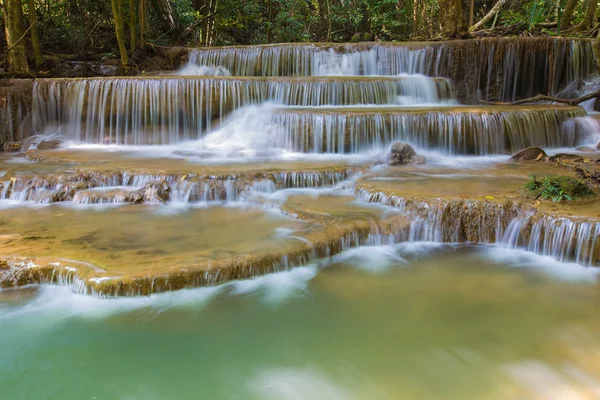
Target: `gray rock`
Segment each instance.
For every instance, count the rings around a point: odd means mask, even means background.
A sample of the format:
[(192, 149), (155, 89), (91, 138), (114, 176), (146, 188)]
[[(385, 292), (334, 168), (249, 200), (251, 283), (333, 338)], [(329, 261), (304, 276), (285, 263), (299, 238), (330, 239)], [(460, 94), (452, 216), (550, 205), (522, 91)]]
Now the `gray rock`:
[(424, 156), (417, 155), (414, 149), (408, 144), (400, 142), (397, 142), (392, 145), (390, 157), (388, 159), (388, 165), (395, 166), (399, 165), (418, 164), (423, 164), (427, 161)]

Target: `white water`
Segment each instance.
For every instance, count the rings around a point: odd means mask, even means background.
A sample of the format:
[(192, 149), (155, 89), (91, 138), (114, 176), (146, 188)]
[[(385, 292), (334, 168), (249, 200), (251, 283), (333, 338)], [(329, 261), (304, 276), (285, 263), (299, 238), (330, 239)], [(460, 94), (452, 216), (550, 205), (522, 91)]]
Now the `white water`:
[(183, 67), (176, 72), (177, 75), (184, 76), (231, 76), (230, 71), (223, 67), (214, 67), (199, 65), (188, 63)]
[[(241, 296), (253, 293), (257, 294), (264, 305), (275, 306), (282, 304), (292, 298), (304, 297), (310, 295), (307, 291), (308, 284), (318, 273), (320, 269), (336, 264), (344, 264), (376, 275), (383, 274), (391, 268), (412, 268), (414, 260), (431, 257), (438, 253), (450, 252), (466, 247), (460, 244), (425, 242), (409, 242), (374, 246), (363, 246), (346, 250), (330, 259), (324, 260), (318, 263), (270, 274), (247, 280), (235, 281), (214, 287), (205, 287), (153, 294), (143, 297), (122, 297), (108, 300), (95, 297), (76, 294), (67, 287), (42, 285), (33, 299), (22, 306), (15, 308), (0, 308), (0, 321), (26, 315), (36, 315), (38, 328), (57, 322), (62, 319), (76, 316), (88, 318), (102, 318), (113, 315), (149, 308), (161, 313), (174, 308), (185, 308), (190, 307), (197, 310), (199, 306), (205, 306), (218, 295)], [(539, 255), (519, 249), (508, 249), (491, 245), (473, 247), (468, 257), (477, 260), (486, 259), (511, 268), (526, 268), (556, 280), (580, 283), (593, 283), (598, 281), (600, 270), (593, 268), (587, 268), (575, 263), (565, 263), (557, 261), (547, 256)]]
[(600, 142), (600, 119), (586, 116), (587, 117), (582, 117), (574, 118), (565, 122), (565, 134), (570, 136), (575, 144), (581, 146), (589, 146), (595, 149)]

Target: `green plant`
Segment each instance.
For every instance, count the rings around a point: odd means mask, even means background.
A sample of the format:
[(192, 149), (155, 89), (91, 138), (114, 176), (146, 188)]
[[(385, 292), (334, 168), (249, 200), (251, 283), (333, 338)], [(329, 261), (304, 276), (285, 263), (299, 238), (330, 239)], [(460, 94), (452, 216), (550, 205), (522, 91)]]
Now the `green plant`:
[(594, 192), (584, 183), (574, 178), (563, 176), (547, 176), (539, 180), (534, 175), (525, 185), (525, 190), (536, 199), (540, 198), (556, 202), (570, 201), (587, 197), (594, 196)]

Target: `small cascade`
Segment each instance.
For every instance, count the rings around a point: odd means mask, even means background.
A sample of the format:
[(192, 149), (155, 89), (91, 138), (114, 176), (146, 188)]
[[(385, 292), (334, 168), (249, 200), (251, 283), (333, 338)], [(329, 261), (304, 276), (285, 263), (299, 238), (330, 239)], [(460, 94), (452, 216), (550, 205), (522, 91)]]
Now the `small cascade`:
[(564, 130), (565, 134), (574, 145), (588, 145), (594, 148), (600, 143), (600, 119), (589, 117), (578, 117), (566, 121), (564, 125)]
[(447, 109), (355, 109), (332, 108), (312, 110), (288, 108), (274, 111), (273, 122), (283, 127), (281, 142), (286, 144), (288, 149), (302, 152), (355, 153), (375, 147), (383, 147), (395, 141), (405, 141), (421, 148), (442, 150), (452, 154), (502, 154), (530, 146), (557, 147), (574, 145), (573, 137), (563, 134), (561, 128), (563, 121), (576, 116), (585, 115), (585, 111), (575, 107), (532, 107), (523, 108), (461, 107)]
[(593, 220), (581, 220), (555, 216), (534, 210), (529, 210), (513, 220), (508, 227), (502, 239), (503, 244), (511, 248), (524, 248), (537, 254), (550, 256), (560, 261), (574, 261), (580, 264), (590, 266), (600, 266), (600, 222)]
[(518, 207), (509, 202), (501, 203), (473, 200), (446, 200), (440, 199), (422, 200), (390, 195), (383, 192), (372, 192), (364, 188), (359, 187), (356, 194), (364, 201), (396, 207), (411, 217), (410, 229), (408, 241), (465, 242), (494, 243), (502, 238), (505, 231), (511, 222), (518, 214)]
[(365, 201), (378, 203), (399, 208), (410, 217), (411, 222), (408, 241), (497, 243), (510, 248), (522, 248), (537, 254), (550, 256), (560, 261), (573, 261), (582, 265), (593, 266), (600, 266), (600, 222), (593, 220), (583, 220), (556, 216), (534, 209), (522, 212), (520, 206), (512, 202), (498, 203), (487, 201), (468, 200), (416, 199), (403, 197), (370, 190), (359, 186), (356, 194)]
[(455, 89), (450, 81), (438, 78), (433, 79), (422, 76), (403, 76), (378, 79), (343, 77), (290, 79), (286, 78), (177, 77), (66, 79), (37, 81), (34, 87), (33, 119), (35, 128), (42, 131), (50, 125), (59, 125), (62, 133), (67, 138), (86, 143), (111, 143), (137, 145), (148, 144), (168, 144), (197, 139), (216, 122), (220, 122), (228, 113), (245, 105), (269, 101), (277, 104), (302, 106), (412, 103), (436, 103), (456, 99)]
[(44, 177), (15, 177), (0, 181), (0, 200), (8, 200), (46, 204), (69, 201), (75, 204), (108, 204), (132, 202), (136, 198), (142, 200), (139, 196), (135, 197), (133, 193), (154, 182), (163, 182), (168, 186), (169, 200), (175, 203), (199, 203), (229, 201), (250, 201), (253, 193), (272, 193), (280, 189), (301, 188), (320, 188), (334, 186), (343, 181), (350, 179), (360, 168), (347, 167), (334, 170), (312, 171), (287, 171), (214, 176), (186, 174), (160, 174), (117, 172), (99, 172), (79, 173), (72, 175), (48, 175)]
[(450, 78), (460, 87), (461, 101), (475, 101), (479, 91), (487, 100), (510, 101), (540, 93), (553, 93), (575, 79), (585, 79), (594, 71), (593, 54), (589, 40), (555, 38), (486, 38), (486, 39), (431, 43), (378, 43), (338, 44), (293, 44), (195, 49), (190, 53), (189, 62), (196, 65), (222, 66), (231, 71), (233, 75), (250, 76), (307, 76), (330, 75), (396, 75), (404, 73)]

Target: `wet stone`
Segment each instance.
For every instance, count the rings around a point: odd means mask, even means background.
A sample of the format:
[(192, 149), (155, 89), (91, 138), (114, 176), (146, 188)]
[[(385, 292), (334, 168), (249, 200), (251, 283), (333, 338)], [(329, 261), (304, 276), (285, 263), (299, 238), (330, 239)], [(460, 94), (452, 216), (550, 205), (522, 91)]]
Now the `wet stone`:
[(37, 145), (37, 149), (42, 150), (52, 150), (57, 149), (61, 147), (63, 142), (61, 140), (55, 139), (51, 139), (53, 140), (46, 140), (42, 141)]
[(415, 151), (409, 144), (400, 142), (395, 142), (392, 146), (390, 155), (388, 161), (388, 165), (394, 166), (401, 165), (413, 164), (417, 165), (421, 164), (425, 164), (426, 160), (424, 156), (417, 155)]
[(561, 153), (549, 157), (549, 161), (554, 162), (585, 162), (585, 158), (575, 154)]
[(516, 161), (538, 161), (543, 158), (547, 156), (546, 152), (542, 149), (538, 147), (528, 147), (514, 154), (511, 158), (511, 160)]

